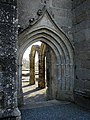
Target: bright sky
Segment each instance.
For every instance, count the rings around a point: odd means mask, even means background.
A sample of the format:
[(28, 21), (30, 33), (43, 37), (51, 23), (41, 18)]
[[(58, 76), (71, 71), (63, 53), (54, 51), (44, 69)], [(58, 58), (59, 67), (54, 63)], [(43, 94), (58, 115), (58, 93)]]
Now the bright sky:
[[(30, 52), (32, 45), (41, 45), (41, 42), (40, 41), (36, 42), (27, 48), (27, 50), (25, 52), (23, 56), (24, 59), (29, 60), (29, 54), (30, 54)], [(36, 59), (38, 59), (38, 55), (36, 54)], [(37, 60), (36, 61), (37, 61)]]

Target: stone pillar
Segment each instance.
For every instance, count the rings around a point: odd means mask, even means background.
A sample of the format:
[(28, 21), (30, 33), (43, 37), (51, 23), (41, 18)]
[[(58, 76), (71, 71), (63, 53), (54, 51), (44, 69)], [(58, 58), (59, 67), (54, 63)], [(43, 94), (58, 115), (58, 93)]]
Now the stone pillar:
[(18, 105), (19, 107), (23, 105), (24, 104), (23, 101), (23, 97), (22, 84), (22, 64), (20, 65), (19, 63), (18, 67), (18, 71), (17, 76), (18, 76), (17, 80), (18, 80), (17, 86), (17, 90), (18, 94), (17, 93), (18, 101)]
[(7, 119), (20, 120), (20, 113), (17, 106), (17, 91), (16, 84), (17, 76), (16, 78), (17, 70), (17, 5), (16, 0), (0, 0), (0, 104), (1, 102), (0, 109), (0, 119), (9, 120)]
[(46, 92), (47, 96), (46, 94), (47, 100), (51, 100), (52, 98), (52, 89), (51, 76), (51, 55), (50, 50), (51, 50), (49, 46), (46, 46), (46, 74), (47, 88)]
[(31, 49), (29, 57), (30, 61), (30, 85), (34, 85), (35, 83), (35, 56), (37, 50), (38, 54), (39, 54), (39, 46), (37, 45), (33, 45)]
[(42, 43), (40, 49), (39, 63), (39, 76), (38, 87), (41, 88), (45, 88), (45, 55), (46, 49), (46, 45)]
[(35, 83), (35, 55), (34, 57), (31, 53), (30, 56), (30, 85), (34, 85)]

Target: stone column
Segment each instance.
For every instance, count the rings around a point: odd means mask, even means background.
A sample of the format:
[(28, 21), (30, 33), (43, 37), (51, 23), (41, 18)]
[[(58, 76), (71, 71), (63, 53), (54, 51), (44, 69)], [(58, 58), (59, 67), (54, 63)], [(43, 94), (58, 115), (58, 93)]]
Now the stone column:
[(35, 55), (34, 57), (31, 53), (30, 56), (30, 85), (34, 85), (35, 83)]
[(18, 100), (18, 105), (19, 107), (23, 105), (24, 104), (23, 101), (23, 96), (22, 83), (22, 64), (20, 65), (19, 63), (18, 67), (18, 71), (17, 76), (18, 76), (17, 81), (18, 79), (17, 88), (18, 96), (17, 94)]
[(0, 119), (2, 119), (2, 118), (7, 120), (10, 119), (16, 120), (20, 120), (21, 116), (17, 106), (17, 90), (16, 85), (17, 75), (16, 77), (17, 71), (17, 5), (16, 0), (0, 0), (0, 104), (1, 102), (0, 109)]
[(39, 63), (39, 76), (38, 87), (41, 88), (45, 88), (45, 57), (46, 45), (42, 43), (40, 49)]
[(34, 85), (35, 83), (35, 59), (36, 51), (37, 51), (39, 55), (39, 46), (38, 45), (34, 45), (31, 47), (30, 56), (29, 54), (30, 64), (30, 85)]

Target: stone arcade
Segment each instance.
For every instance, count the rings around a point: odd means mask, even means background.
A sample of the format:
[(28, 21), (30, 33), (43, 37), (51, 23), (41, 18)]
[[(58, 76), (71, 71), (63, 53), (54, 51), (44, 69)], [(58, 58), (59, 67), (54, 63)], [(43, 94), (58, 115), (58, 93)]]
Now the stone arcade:
[(45, 59), (46, 53), (45, 55), (46, 51), (46, 46), (43, 42), (41, 45), (42, 46), (34, 45), (31, 47), (30, 56), (30, 85), (34, 85), (35, 83), (35, 55), (37, 50), (38, 54), (39, 64), (38, 62), (39, 65), (38, 66), (39, 70), (38, 73), (39, 71), (38, 75), (39, 73), (39, 78), (37, 78), (38, 82), (38, 87), (41, 88), (45, 88)]
[[(20, 120), (21, 116), (20, 112), (18, 108), (23, 101), (22, 86), (22, 58), (25, 51), (29, 46), (38, 41), (40, 41), (46, 45), (45, 47), (42, 43), (41, 48), (37, 47), (36, 51), (33, 45), (34, 52), (39, 51), (40, 66), (39, 77), (40, 80), (43, 80), (41, 87), (44, 82), (44, 73), (42, 73), (42, 67), (45, 57), (46, 55), (46, 70), (47, 84), (48, 88), (47, 91), (47, 95), (48, 99), (54, 99), (72, 101), (81, 105), (89, 109), (90, 103), (90, 34), (89, 36), (90, 28), (90, 0), (63, 0), (65, 1), (59, 0), (37, 0), (39, 1), (21, 0), (18, 1), (14, 0), (0, 0), (0, 119), (7, 120), (10, 118), (12, 120)], [(35, 56), (35, 53), (30, 54), (30, 59), (33, 63), (34, 61), (31, 56)], [(34, 83), (34, 81), (30, 81), (30, 85)], [(17, 15), (18, 15), (19, 21), (18, 23)], [(18, 7), (18, 13), (17, 10), (17, 5)], [(42, 58), (41, 56), (42, 53)]]

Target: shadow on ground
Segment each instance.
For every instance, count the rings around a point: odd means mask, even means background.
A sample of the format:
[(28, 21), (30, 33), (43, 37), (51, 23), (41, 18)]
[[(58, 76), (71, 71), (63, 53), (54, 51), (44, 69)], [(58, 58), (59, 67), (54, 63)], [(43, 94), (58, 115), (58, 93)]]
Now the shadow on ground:
[(63, 104), (57, 105), (59, 104), (54, 104), (51, 106), (43, 106), (38, 108), (26, 109), (22, 109), (21, 112), (22, 116), (22, 120), (90, 120), (90, 112), (81, 108), (81, 107), (76, 106), (78, 105), (73, 104), (69, 103), (71, 104)]

